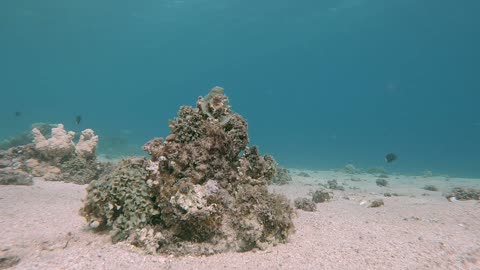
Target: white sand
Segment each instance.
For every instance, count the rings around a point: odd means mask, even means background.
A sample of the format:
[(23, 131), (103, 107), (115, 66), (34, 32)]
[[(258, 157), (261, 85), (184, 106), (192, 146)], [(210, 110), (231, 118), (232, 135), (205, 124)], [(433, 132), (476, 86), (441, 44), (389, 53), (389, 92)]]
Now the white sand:
[[(370, 175), (353, 175), (361, 181), (350, 181), (352, 175), (333, 172), (318, 172), (306, 171), (312, 177), (299, 177), (293, 169), (294, 182), (288, 185), (271, 187), (273, 191), (286, 194), (289, 198), (308, 197), (308, 192), (316, 190), (319, 184), (334, 179), (348, 185), (345, 192), (335, 191), (334, 201), (318, 204), (316, 213), (298, 210), (295, 220), (296, 231), (288, 243), (260, 251), (221, 254), (205, 257), (180, 257), (144, 255), (134, 248), (124, 243), (112, 244), (108, 235), (100, 235), (88, 230), (85, 222), (78, 212), (85, 194), (85, 187), (68, 183), (48, 182), (36, 178), (34, 186), (0, 186), (0, 255), (17, 255), (21, 260), (13, 269), (219, 269), (480, 269), (480, 205), (478, 201), (449, 202), (441, 193), (458, 184), (478, 187), (480, 181), (471, 179), (448, 179), (444, 177), (420, 177), (394, 176), (389, 178), (390, 188), (376, 187), (375, 177)], [(379, 208), (367, 208), (368, 203), (360, 203), (382, 198), (386, 204)], [(420, 189), (426, 184), (433, 184), (440, 188), (441, 192), (431, 192)], [(392, 197), (382, 197), (385, 191), (398, 193), (406, 196)]]

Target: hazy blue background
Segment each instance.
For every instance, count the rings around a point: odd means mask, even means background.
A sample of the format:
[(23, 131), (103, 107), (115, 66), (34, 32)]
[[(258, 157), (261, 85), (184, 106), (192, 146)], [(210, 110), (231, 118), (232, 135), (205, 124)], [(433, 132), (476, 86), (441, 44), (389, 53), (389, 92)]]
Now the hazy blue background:
[[(129, 144), (118, 151), (132, 151), (151, 138), (168, 134), (167, 121), (175, 116), (178, 106), (184, 104), (194, 105), (198, 96), (207, 94), (214, 85), (223, 86), (235, 110), (247, 118), (252, 142), (260, 146), (261, 151), (272, 153), (284, 166), (317, 169), (340, 167), (349, 162), (361, 167), (385, 166), (384, 155), (392, 150), (399, 155), (399, 161), (387, 167), (392, 171), (412, 173), (427, 170), (454, 175), (480, 176), (480, 16), (480, 0), (448, 0), (256, 0), (139, 0), (135, 1), (51, 0), (1, 0), (0, 5), (0, 139), (28, 129), (32, 122), (61, 122), (75, 131), (91, 127), (101, 135), (101, 147), (108, 152), (113, 144)], [(78, 128), (74, 123), (76, 113), (84, 118)], [(14, 111), (22, 111), (22, 117), (14, 117)]]

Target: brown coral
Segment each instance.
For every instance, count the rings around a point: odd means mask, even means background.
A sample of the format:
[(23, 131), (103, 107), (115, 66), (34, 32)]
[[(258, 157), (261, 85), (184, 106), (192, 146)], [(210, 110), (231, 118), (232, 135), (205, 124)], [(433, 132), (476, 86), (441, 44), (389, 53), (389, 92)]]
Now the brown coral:
[[(157, 138), (146, 143), (143, 149), (152, 157), (144, 162), (143, 167), (146, 173), (143, 182), (148, 188), (148, 193), (154, 206), (160, 213), (154, 217), (145, 216), (149, 223), (148, 227), (138, 226), (120, 234), (124, 236), (129, 235), (134, 243), (151, 251), (152, 247), (162, 252), (178, 254), (209, 254), (229, 250), (245, 251), (254, 248), (263, 248), (269, 245), (286, 241), (289, 234), (293, 232), (293, 209), (284, 197), (268, 193), (267, 186), (274, 176), (276, 163), (270, 155), (260, 156), (257, 146), (247, 147), (248, 143), (247, 123), (240, 115), (233, 112), (228, 104), (228, 99), (221, 88), (216, 87), (204, 98), (199, 98), (196, 109), (182, 105), (176, 118), (169, 122), (171, 132), (167, 139)], [(96, 209), (108, 209), (104, 206), (93, 207), (97, 202), (87, 202), (88, 206), (83, 213), (87, 220), (91, 217), (102, 220), (106, 219)], [(99, 185), (92, 183), (89, 194), (104, 194), (108, 185)], [(137, 214), (142, 213), (142, 209), (137, 209)], [(102, 202), (99, 204), (108, 204), (107, 200)]]

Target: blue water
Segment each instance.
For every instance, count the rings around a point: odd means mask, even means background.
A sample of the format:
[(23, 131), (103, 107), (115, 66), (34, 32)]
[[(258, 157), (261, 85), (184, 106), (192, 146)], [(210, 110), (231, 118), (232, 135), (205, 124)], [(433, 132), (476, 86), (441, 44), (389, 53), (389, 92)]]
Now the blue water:
[[(77, 131), (92, 127), (101, 137), (100, 150), (124, 155), (141, 153), (139, 147), (150, 138), (168, 135), (168, 120), (174, 117), (180, 104), (194, 105), (198, 96), (206, 94), (215, 84), (224, 87), (234, 109), (248, 120), (252, 144), (258, 144), (263, 153), (272, 153), (281, 164), (288, 167), (319, 169), (339, 168), (350, 162), (361, 168), (382, 166), (393, 172), (414, 173), (430, 170), (437, 174), (480, 177), (480, 34), (479, 1), (415, 0), (274, 0), (245, 1), (239, 0), (74, 1), (56, 0), (2, 0), (0, 4), (0, 139), (27, 130), (33, 122), (65, 123), (67, 129)], [(383, 156), (390, 151), (396, 153), (400, 160), (387, 166)], [(74, 116), (82, 114), (81, 125), (75, 125)], [(14, 111), (22, 111), (21, 117), (15, 117)]]

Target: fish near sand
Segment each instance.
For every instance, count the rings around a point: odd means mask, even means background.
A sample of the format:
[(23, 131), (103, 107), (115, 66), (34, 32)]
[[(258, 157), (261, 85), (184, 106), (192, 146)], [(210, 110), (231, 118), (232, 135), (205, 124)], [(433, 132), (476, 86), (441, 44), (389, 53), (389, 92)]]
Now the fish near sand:
[(75, 118), (75, 122), (78, 126), (79, 125), (82, 119), (81, 115), (77, 115)]
[(385, 156), (385, 160), (387, 163), (391, 163), (397, 159), (397, 158), (396, 154), (392, 153), (390, 153)]

